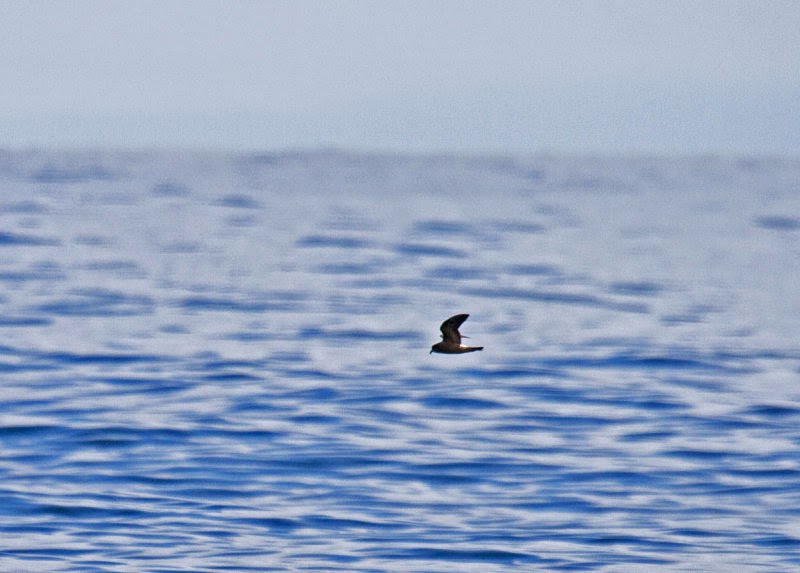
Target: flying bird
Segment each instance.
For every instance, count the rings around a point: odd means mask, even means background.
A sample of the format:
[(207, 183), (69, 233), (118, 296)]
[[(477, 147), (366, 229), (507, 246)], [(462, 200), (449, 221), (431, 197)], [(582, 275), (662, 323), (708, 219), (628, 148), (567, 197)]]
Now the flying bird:
[(461, 341), (462, 336), (458, 330), (462, 323), (466, 321), (470, 314), (459, 314), (451, 317), (444, 321), (441, 325), (441, 335), (443, 340), (433, 345), (430, 352), (453, 354), (473, 352), (483, 350), (482, 346), (478, 347), (462, 346)]

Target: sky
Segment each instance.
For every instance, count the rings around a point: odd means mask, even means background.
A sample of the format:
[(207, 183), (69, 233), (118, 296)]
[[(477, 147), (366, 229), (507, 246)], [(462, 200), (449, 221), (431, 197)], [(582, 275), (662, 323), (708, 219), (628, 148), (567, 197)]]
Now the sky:
[(357, 151), (500, 153), (736, 153), (797, 155), (800, 151), (800, 2), (793, 0), (594, 1), (436, 0), (239, 1), (181, 0), (1, 0), (0, 11), (0, 148), (188, 148), (250, 150), (338, 148)]

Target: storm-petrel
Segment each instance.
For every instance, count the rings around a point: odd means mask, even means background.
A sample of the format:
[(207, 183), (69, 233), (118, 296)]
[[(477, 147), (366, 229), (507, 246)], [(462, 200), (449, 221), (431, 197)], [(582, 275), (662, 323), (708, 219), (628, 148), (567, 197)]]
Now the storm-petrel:
[(469, 314), (458, 314), (449, 318), (442, 323), (440, 328), (442, 333), (442, 341), (433, 345), (430, 352), (454, 354), (459, 353), (465, 353), (483, 350), (483, 347), (473, 347), (461, 345), (461, 335), (458, 330), (460, 326), (469, 316)]

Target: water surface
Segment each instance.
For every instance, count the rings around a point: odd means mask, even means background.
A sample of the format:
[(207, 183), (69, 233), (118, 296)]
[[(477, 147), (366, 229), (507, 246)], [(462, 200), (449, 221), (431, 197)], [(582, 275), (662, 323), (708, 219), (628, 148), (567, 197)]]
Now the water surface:
[[(61, 152), (0, 152), (0, 569), (7, 571), (139, 572), (218, 571), (785, 571), (800, 567), (800, 357), (796, 336), (800, 315), (800, 161), (784, 159), (691, 158), (415, 157), (324, 152), (264, 154)], [(486, 351), (460, 356), (428, 355), (442, 320), (461, 311), (471, 313), (461, 332)]]

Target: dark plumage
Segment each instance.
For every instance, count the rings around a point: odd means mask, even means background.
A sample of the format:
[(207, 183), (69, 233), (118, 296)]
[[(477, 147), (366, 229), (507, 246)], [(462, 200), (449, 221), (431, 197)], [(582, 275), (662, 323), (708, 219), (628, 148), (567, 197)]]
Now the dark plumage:
[(441, 324), (442, 341), (433, 345), (430, 352), (453, 354), (461, 353), (465, 353), (483, 350), (483, 347), (471, 347), (461, 345), (461, 335), (458, 329), (461, 325), (469, 316), (469, 314), (460, 314), (450, 317)]

